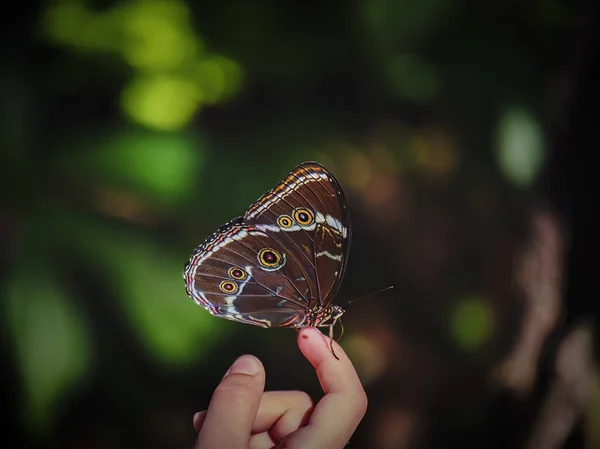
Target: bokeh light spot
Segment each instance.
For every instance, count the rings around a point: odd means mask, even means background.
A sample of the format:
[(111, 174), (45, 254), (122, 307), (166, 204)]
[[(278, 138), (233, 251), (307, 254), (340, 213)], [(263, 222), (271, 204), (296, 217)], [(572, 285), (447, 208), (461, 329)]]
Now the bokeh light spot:
[(372, 165), (370, 160), (364, 153), (357, 151), (352, 151), (351, 155), (348, 156), (347, 174), (346, 179), (351, 188), (362, 193), (371, 179), (372, 173)]
[(197, 65), (197, 78), (204, 95), (203, 100), (208, 104), (215, 104), (221, 101), (229, 99), (239, 92), (242, 84), (242, 69), (236, 62), (224, 57), (212, 57), (201, 60)]
[(542, 167), (545, 156), (545, 152), (542, 132), (539, 125), (533, 116), (522, 108), (514, 108), (505, 112), (500, 119), (498, 126), (497, 159), (501, 171), (511, 183), (520, 187), (528, 187), (534, 182)]
[(459, 154), (452, 134), (442, 127), (438, 126), (430, 126), (424, 130), (421, 134), (414, 136), (416, 163), (420, 168), (432, 174), (443, 175), (451, 173), (455, 170), (458, 164)]
[(144, 69), (165, 70), (177, 68), (183, 63), (187, 55), (193, 55), (197, 49), (196, 43), (200, 43), (189, 25), (189, 11), (185, 5), (176, 1), (138, 1), (125, 4), (121, 11), (121, 20), (124, 33), (127, 38), (123, 43), (122, 50), (124, 58), (133, 66)]
[(202, 98), (202, 93), (197, 85), (184, 78), (174, 75), (158, 74), (156, 75), (141, 75), (133, 79), (123, 93), (122, 104), (124, 109), (131, 119), (143, 125), (156, 130), (172, 131), (183, 128), (192, 118), (195, 112), (199, 109)]
[(152, 133), (134, 133), (123, 134), (120, 138), (106, 142), (100, 153), (92, 156), (96, 170), (101, 171), (101, 177), (124, 181), (140, 190), (144, 191), (159, 199), (170, 200), (176, 200), (193, 188), (194, 184), (194, 179), (198, 177), (202, 163), (201, 152), (195, 147), (196, 141), (175, 135), (164, 135)]
[(398, 54), (389, 61), (387, 71), (388, 82), (391, 89), (399, 97), (415, 101), (423, 101), (431, 99), (435, 97), (439, 89), (439, 82), (437, 74), (434, 68), (428, 63), (415, 55), (409, 54)]
[(61, 1), (50, 4), (43, 14), (40, 24), (43, 31), (52, 39), (62, 44), (75, 45), (82, 47), (86, 46), (86, 40), (84, 39), (77, 45), (75, 37), (82, 34), (82, 31), (90, 26), (91, 18), (82, 2), (70, 0), (68, 1)]
[[(152, 203), (164, 205), (171, 204), (178, 204), (194, 191), (200, 178), (204, 164), (205, 141), (199, 136), (178, 133), (163, 133), (141, 130), (121, 132), (108, 132), (104, 129), (95, 141), (87, 140), (88, 151), (82, 152), (77, 144), (75, 151), (67, 152), (57, 163), (56, 168), (68, 177), (79, 180), (88, 191), (98, 192), (108, 189), (122, 194), (131, 193), (125, 203), (130, 203), (134, 197), (145, 204), (144, 208), (150, 207)], [(116, 200), (114, 206), (116, 210), (125, 205)], [(131, 215), (124, 210), (114, 215)]]
[(463, 349), (468, 350), (473, 350), (479, 348), (488, 341), (494, 330), (494, 314), (487, 301), (481, 298), (475, 297), (467, 297), (460, 300), (454, 309), (451, 315), (451, 333), (457, 345)]

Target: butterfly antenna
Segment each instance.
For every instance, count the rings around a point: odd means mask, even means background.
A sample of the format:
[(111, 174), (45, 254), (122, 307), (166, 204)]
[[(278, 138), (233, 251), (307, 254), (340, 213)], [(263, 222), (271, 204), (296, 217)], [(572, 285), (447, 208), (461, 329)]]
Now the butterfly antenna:
[(381, 293), (394, 288), (394, 286), (392, 285), (377, 291), (369, 293), (360, 297), (351, 300), (344, 305), (343, 308), (345, 308), (350, 304), (362, 299)]

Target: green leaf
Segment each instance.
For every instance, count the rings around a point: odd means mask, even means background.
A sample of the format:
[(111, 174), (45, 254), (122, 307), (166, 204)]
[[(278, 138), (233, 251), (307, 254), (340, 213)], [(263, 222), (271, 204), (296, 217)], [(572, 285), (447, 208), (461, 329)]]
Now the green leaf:
[(128, 319), (134, 332), (138, 335), (150, 353), (163, 362), (169, 364), (184, 364), (205, 354), (217, 339), (220, 330), (219, 321), (193, 302), (185, 292), (183, 276), (183, 267), (189, 255), (174, 254), (150, 239), (89, 219), (78, 218), (73, 225), (77, 230), (75, 245), (104, 278), (112, 280), (119, 305)]
[(18, 266), (9, 282), (5, 305), (7, 325), (16, 349), (17, 363), (24, 393), (23, 416), (25, 423), (35, 431), (42, 433), (49, 430), (58, 417), (57, 400), (79, 379), (85, 374), (89, 367), (89, 336), (79, 311), (75, 309), (73, 299), (62, 287), (54, 276), (49, 262), (42, 263), (39, 257), (35, 257)]
[(193, 191), (204, 161), (203, 140), (188, 135), (173, 133), (161, 133), (146, 131), (130, 131), (111, 133), (104, 131), (101, 136), (94, 141), (89, 136), (58, 162), (59, 168), (68, 173), (70, 177), (83, 178), (85, 182), (95, 184), (99, 187), (104, 186), (114, 186), (127, 189), (144, 195), (149, 199), (162, 203), (177, 203)]

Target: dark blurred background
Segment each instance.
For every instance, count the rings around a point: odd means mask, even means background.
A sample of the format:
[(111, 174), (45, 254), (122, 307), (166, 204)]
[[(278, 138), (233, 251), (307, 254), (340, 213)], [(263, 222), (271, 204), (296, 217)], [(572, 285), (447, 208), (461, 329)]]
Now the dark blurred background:
[(600, 247), (594, 190), (598, 87), (598, 36), (594, 2), (423, 0), (303, 1), (61, 0), (44, 2), (12, 2), (1, 14), (0, 137), (1, 352), (3, 437), (10, 447), (53, 448), (180, 448), (193, 441), (192, 415), (205, 408), (216, 384), (236, 357), (249, 351), (262, 359), (268, 372), (267, 389), (304, 389), (317, 401), (322, 394), (313, 370), (297, 349), (294, 330), (257, 328), (211, 317), (186, 296), (181, 272), (193, 248), (224, 222), (237, 215), (303, 160), (318, 160), (334, 172), (346, 192), (354, 220), (353, 247), (338, 303), (393, 285), (396, 289), (352, 303), (344, 317), (345, 333), (341, 343), (355, 363), (369, 397), (369, 410), (349, 445), (356, 448), (600, 448), (600, 408), (594, 322), (598, 315), (597, 262)]

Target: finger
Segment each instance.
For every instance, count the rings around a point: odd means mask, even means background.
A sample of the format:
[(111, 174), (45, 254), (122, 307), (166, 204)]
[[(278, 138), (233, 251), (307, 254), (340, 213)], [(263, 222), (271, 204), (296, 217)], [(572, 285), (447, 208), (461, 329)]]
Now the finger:
[(250, 440), (249, 449), (272, 449), (278, 443), (271, 436), (268, 432), (261, 432), (263, 433), (253, 435)]
[(268, 431), (274, 440), (278, 441), (305, 425), (313, 408), (313, 402), (309, 395), (300, 391), (276, 391), (263, 393), (258, 413), (252, 428), (253, 435)]
[(206, 411), (202, 411), (196, 413), (193, 418), (193, 426), (196, 432), (200, 431), (204, 421), (206, 415)]
[(329, 347), (330, 340), (315, 328), (305, 328), (299, 332), (298, 341), (299, 346), (304, 355), (316, 369), (322, 388), (326, 394), (316, 406), (310, 417), (308, 425), (300, 429), (289, 437), (286, 441), (286, 447), (291, 448), (298, 447), (325, 448), (343, 448), (348, 441), (363, 417), (367, 406), (367, 397), (351, 362), (343, 350), (337, 343), (333, 342), (335, 352), (339, 359), (335, 359)]
[[(300, 391), (276, 391), (263, 393), (257, 414), (252, 427), (252, 436), (250, 447), (263, 447), (268, 440), (271, 448), (277, 442), (306, 424), (309, 416), (314, 406), (312, 400), (308, 394)], [(201, 429), (206, 415), (206, 411), (195, 413), (193, 421), (194, 428), (198, 433)]]
[(213, 394), (195, 445), (196, 448), (229, 449), (247, 448), (250, 439), (252, 424), (254, 422), (264, 388), (265, 380), (264, 368), (258, 359), (252, 356), (242, 356), (236, 360), (216, 389)]

